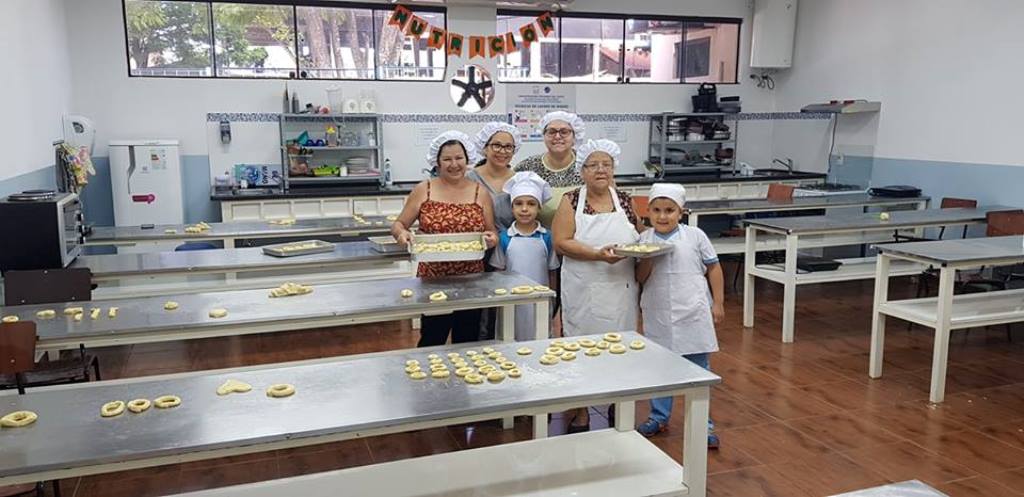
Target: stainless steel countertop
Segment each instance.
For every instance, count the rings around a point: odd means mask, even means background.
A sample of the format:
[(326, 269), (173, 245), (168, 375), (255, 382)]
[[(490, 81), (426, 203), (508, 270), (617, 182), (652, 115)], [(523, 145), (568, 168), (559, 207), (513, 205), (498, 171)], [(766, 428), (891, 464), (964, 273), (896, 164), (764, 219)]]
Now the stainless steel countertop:
[(909, 480), (907, 481), (841, 494), (831, 496), (834, 497), (949, 497), (947, 494), (940, 492), (929, 486), (917, 480)]
[[(404, 372), (404, 361), (415, 358), (426, 365), (426, 353), (409, 350), (394, 351), (373, 357), (339, 359), (334, 362), (287, 367), (274, 367), (231, 374), (217, 374), (116, 385), (90, 383), (74, 388), (0, 397), (0, 412), (29, 409), (39, 415), (38, 421), (26, 428), (0, 430), (0, 477), (166, 456), (399, 426), (417, 422), (546, 407), (569, 403), (603, 403), (612, 398), (664, 393), (719, 383), (720, 378), (648, 340), (646, 349), (619, 355), (605, 353), (597, 357), (580, 356), (574, 361), (546, 367), (537, 362), (548, 340), (492, 346), (520, 365), (524, 377), (495, 384), (468, 385), (453, 376), (450, 380), (409, 380)], [(113, 400), (151, 399), (166, 394), (180, 395), (183, 404), (170, 410), (153, 409), (141, 414), (126, 413), (114, 418), (100, 418), (100, 405)], [(217, 397), (216, 388), (228, 378), (248, 382), (254, 387), (250, 393)], [(282, 399), (270, 399), (263, 393), (268, 384), (289, 383), (296, 387), (296, 395)], [(525, 357), (515, 354), (516, 347), (530, 346), (535, 353)], [(445, 350), (463, 351), (480, 346), (463, 344)], [(637, 336), (626, 332), (622, 341), (628, 342)]]
[(743, 221), (748, 225), (760, 226), (788, 233), (822, 232), (911, 228), (919, 226), (970, 223), (985, 221), (986, 212), (1017, 209), (1013, 207), (994, 205), (975, 208), (932, 209), (890, 212), (890, 219), (884, 221), (879, 218), (879, 213), (790, 217), (751, 219)]
[(879, 251), (896, 255), (906, 255), (922, 261), (944, 265), (949, 264), (968, 263), (998, 260), (1010, 262), (1015, 261), (1024, 261), (1024, 236), (1004, 236), (1002, 237), (993, 237), (901, 243), (891, 243), (874, 245)]
[(692, 201), (686, 203), (687, 210), (699, 214), (705, 211), (729, 211), (733, 210), (756, 211), (761, 210), (810, 209), (861, 206), (884, 205), (900, 205), (931, 200), (925, 196), (907, 198), (876, 197), (866, 194), (844, 194), (803, 197), (795, 197), (790, 200), (747, 199)]
[[(277, 225), (264, 221), (208, 223), (212, 229), (199, 233), (185, 233), (185, 225), (157, 225), (152, 229), (143, 229), (137, 226), (95, 227), (87, 240), (88, 244), (172, 240), (216, 240), (226, 238), (252, 238), (289, 237), (309, 235), (344, 234), (355, 234), (373, 232), (387, 232), (390, 228), (391, 222), (387, 221), (385, 216), (364, 216), (363, 219), (370, 224), (359, 224), (352, 217), (340, 218), (299, 219), (294, 225)], [(165, 233), (166, 228), (177, 230), (174, 234)]]
[(227, 271), (244, 271), (286, 269), (329, 264), (341, 264), (349, 262), (408, 259), (408, 253), (383, 253), (373, 250), (371, 242), (364, 241), (335, 243), (335, 250), (331, 252), (281, 258), (264, 254), (261, 247), (227, 250), (211, 250), (80, 256), (72, 263), (71, 268), (89, 268), (94, 278), (107, 278), (175, 273)]
[[(107, 300), (96, 302), (0, 307), (0, 315), (16, 315), (22, 320), (36, 321), (39, 346), (44, 348), (48, 342), (82, 340), (90, 338), (123, 337), (161, 332), (188, 331), (210, 328), (331, 319), (386, 313), (393, 314), (395, 319), (431, 312), (441, 312), (475, 306), (498, 306), (553, 297), (555, 292), (536, 292), (525, 295), (494, 295), (493, 289), (538, 284), (529, 279), (514, 273), (492, 272), (448, 278), (426, 279), (412, 277), (321, 285), (314, 285), (314, 291), (306, 295), (271, 299), (266, 289), (230, 291), (171, 296)], [(86, 315), (78, 322), (62, 314), (64, 307), (85, 307)], [(36, 319), (35, 312), (50, 308), (57, 312), (57, 318), (46, 320)], [(445, 291), (449, 299), (443, 302), (430, 302), (428, 296), (435, 291)], [(228, 316), (218, 319), (209, 317), (208, 313), (215, 308), (228, 309)], [(103, 307), (99, 319), (92, 320), (88, 314), (91, 307)], [(167, 300), (179, 303), (178, 310), (166, 311), (162, 307)], [(118, 316), (114, 319), (107, 318), (107, 309), (113, 306), (119, 307)], [(399, 291), (407, 288), (413, 290), (414, 297), (402, 298)], [(282, 277), (281, 282), (290, 281), (301, 283), (301, 278)]]

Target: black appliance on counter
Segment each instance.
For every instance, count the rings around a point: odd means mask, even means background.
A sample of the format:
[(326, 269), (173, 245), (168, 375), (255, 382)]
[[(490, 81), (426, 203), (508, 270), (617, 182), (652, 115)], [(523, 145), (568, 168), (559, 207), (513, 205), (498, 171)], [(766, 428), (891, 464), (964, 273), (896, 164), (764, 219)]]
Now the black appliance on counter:
[(50, 190), (30, 190), (0, 199), (0, 255), (0, 271), (15, 270), (56, 269), (67, 267), (80, 253), (84, 243), (83, 228), (84, 215), (80, 198), (76, 193), (61, 193)]
[(868, 191), (870, 195), (874, 196), (896, 198), (911, 198), (920, 196), (922, 192), (921, 189), (913, 186), (905, 185), (888, 185), (890, 186), (874, 187), (869, 189)]
[(691, 97), (693, 109), (693, 113), (712, 113), (719, 112), (719, 108), (717, 98), (717, 89), (715, 85), (711, 83), (703, 83), (699, 86), (697, 95)]

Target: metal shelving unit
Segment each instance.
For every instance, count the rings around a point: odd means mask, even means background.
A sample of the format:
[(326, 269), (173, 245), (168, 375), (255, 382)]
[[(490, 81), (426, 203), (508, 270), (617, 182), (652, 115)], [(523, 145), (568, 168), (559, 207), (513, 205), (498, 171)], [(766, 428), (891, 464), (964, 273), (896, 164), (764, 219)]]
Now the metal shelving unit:
[[(383, 135), (381, 122), (379, 114), (287, 114), (281, 114), (279, 125), (284, 183), (285, 190), (297, 185), (323, 185), (383, 183)], [(305, 162), (310, 170), (324, 165), (345, 167), (350, 174), (352, 166), (345, 161), (355, 158), (368, 158), (368, 167), (374, 174), (357, 173), (338, 176), (297, 176), (292, 174), (292, 163)], [(289, 144), (296, 141), (303, 131), (307, 132), (309, 139), (327, 141), (327, 127), (333, 127), (336, 131), (338, 145), (299, 146), (306, 154), (289, 154)]]
[[(662, 113), (650, 115), (649, 136), (649, 162), (658, 165), (662, 170), (662, 176), (667, 174), (705, 173), (736, 169), (736, 151), (738, 139), (738, 114), (724, 113)], [(703, 126), (728, 127), (729, 138), (717, 139), (687, 140), (687, 129), (691, 123), (699, 123)], [(715, 155), (718, 149), (733, 148), (732, 157), (726, 161), (717, 159)], [(705, 160), (704, 155), (712, 155), (712, 160)]]

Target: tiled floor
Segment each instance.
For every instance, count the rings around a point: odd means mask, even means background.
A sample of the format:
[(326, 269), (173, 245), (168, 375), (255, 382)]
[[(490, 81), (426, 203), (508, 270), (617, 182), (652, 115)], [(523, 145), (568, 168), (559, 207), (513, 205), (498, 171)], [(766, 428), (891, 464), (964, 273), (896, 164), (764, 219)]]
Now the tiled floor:
[[(758, 287), (757, 327), (744, 330), (741, 325), (741, 303), (737, 294), (729, 294), (726, 323), (718, 328), (722, 351), (712, 357), (712, 367), (725, 381), (713, 390), (712, 411), (723, 446), (710, 454), (709, 494), (715, 497), (818, 497), (915, 477), (955, 497), (1024, 497), (1024, 327), (1016, 328), (1018, 343), (1008, 343), (1003, 327), (954, 333), (947, 402), (938, 408), (927, 403), (932, 334), (921, 328), (908, 332), (902, 323), (891, 321), (887, 338), (885, 377), (870, 381), (867, 374), (872, 282), (800, 287), (795, 344), (785, 345), (779, 342), (781, 289), (765, 283)], [(158, 495), (334, 469), (526, 439), (530, 434), (528, 422), (518, 422), (516, 430), (505, 432), (495, 424), (451, 427), (243, 457), (62, 481), (63, 495), (117, 497)], [(101, 351), (105, 378), (111, 378), (275, 362), (412, 347), (416, 334), (396, 324), (114, 348)], [(677, 459), (681, 453), (682, 418), (677, 414), (668, 430), (653, 441)], [(898, 280), (891, 291), (895, 297), (909, 292), (911, 280)], [(602, 415), (595, 411), (594, 426), (607, 424)], [(647, 405), (640, 405), (637, 420), (646, 418)]]

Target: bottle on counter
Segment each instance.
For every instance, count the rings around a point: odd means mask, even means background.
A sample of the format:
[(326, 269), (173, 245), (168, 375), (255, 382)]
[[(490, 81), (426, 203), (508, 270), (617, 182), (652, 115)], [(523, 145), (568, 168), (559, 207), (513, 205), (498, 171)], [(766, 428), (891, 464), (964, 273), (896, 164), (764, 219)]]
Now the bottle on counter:
[(299, 100), (296, 92), (292, 92), (291, 107), (291, 112), (297, 115), (300, 111), (299, 104)]
[(393, 180), (390, 159), (386, 157), (383, 167), (383, 171), (385, 186), (389, 187), (393, 185)]
[(286, 114), (291, 112), (291, 106), (289, 96), (289, 94), (286, 83), (283, 96), (283, 103), (282, 112)]

